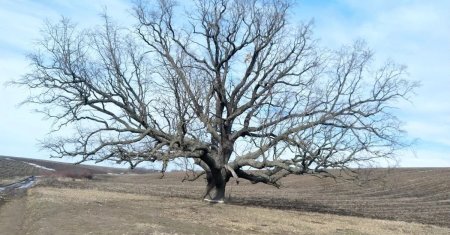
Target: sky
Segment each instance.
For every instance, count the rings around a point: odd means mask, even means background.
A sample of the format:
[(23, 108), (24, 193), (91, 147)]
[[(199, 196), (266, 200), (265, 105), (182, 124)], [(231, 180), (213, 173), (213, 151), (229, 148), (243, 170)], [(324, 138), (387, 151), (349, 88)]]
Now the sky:
[[(331, 48), (336, 48), (360, 39), (365, 40), (375, 53), (376, 61), (391, 59), (408, 67), (409, 79), (422, 83), (408, 102), (401, 103), (396, 113), (403, 122), (409, 139), (416, 139), (416, 144), (410, 149), (405, 150), (399, 154), (399, 167), (450, 167), (450, 13), (450, 1), (444, 0), (394, 0), (297, 0), (291, 12), (292, 21), (314, 21), (314, 36), (320, 40), (321, 45)], [(30, 92), (23, 88), (4, 86), (5, 82), (19, 78), (29, 70), (26, 54), (33, 50), (34, 42), (40, 35), (40, 29), (45, 19), (52, 21), (58, 20), (62, 15), (70, 18), (80, 26), (85, 27), (100, 24), (100, 14), (105, 8), (115, 21), (123, 25), (133, 24), (133, 19), (130, 13), (130, 1), (125, 0), (0, 0), (0, 153), (2, 155), (48, 159), (49, 153), (39, 148), (38, 141), (44, 139), (52, 124), (33, 111), (33, 106), (17, 106)]]

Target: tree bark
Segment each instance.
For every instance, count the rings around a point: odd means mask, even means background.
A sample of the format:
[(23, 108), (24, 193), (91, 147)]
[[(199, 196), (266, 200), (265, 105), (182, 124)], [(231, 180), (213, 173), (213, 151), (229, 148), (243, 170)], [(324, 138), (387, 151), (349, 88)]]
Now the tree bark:
[(222, 168), (220, 169), (215, 169), (208, 173), (206, 178), (207, 182), (206, 190), (204, 196), (203, 195), (204, 200), (216, 203), (223, 203), (225, 198), (226, 184), (230, 178), (228, 174), (225, 169), (226, 168)]

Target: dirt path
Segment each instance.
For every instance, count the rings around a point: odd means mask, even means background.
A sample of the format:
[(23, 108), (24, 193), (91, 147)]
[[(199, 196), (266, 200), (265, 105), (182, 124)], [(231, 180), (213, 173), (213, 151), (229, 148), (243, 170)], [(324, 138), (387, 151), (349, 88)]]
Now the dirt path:
[(163, 197), (91, 190), (42, 187), (37, 187), (29, 190), (28, 195), (25, 199), (9, 202), (0, 209), (0, 234), (29, 234), (450, 234), (450, 228), (443, 228), (434, 226), (410, 223), (311, 213), (228, 205), (212, 205), (196, 200)]
[(20, 197), (22, 198), (17, 198), (7, 202), (3, 205), (0, 205), (0, 234), (8, 234), (13, 235), (17, 234), (18, 235), (23, 234), (22, 227), (26, 214), (26, 206), (27, 202), (25, 197)]

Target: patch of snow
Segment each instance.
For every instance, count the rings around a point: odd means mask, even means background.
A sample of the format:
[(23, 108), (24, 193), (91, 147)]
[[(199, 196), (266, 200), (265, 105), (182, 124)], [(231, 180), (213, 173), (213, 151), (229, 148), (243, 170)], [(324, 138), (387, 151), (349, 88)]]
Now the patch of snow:
[(212, 203), (218, 203), (221, 204), (225, 202), (222, 200), (216, 200), (205, 198), (202, 200)]
[(36, 180), (35, 181), (35, 176), (30, 176), (32, 177), (28, 177), (28, 178), (18, 182), (2, 187), (0, 187), (0, 192), (1, 192), (7, 189), (13, 190), (16, 189), (26, 189), (30, 187), (34, 184)]
[(29, 181), (25, 183), (23, 183), (20, 187), (19, 185), (18, 189), (28, 188), (30, 187), (34, 184), (34, 180), (30, 180), (32, 181)]
[(26, 163), (34, 167), (39, 168), (50, 171), (55, 171), (55, 169), (45, 167), (37, 164), (27, 162), (23, 162)]

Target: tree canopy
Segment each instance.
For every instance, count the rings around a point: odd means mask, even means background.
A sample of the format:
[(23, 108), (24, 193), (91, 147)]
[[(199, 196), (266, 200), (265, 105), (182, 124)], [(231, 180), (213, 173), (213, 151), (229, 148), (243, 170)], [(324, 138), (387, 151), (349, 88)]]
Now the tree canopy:
[(407, 98), (416, 84), (405, 79), (405, 68), (390, 61), (376, 68), (373, 64), (373, 54), (362, 41), (334, 50), (323, 48), (313, 36), (311, 23), (295, 24), (289, 14), (291, 7), (290, 0), (197, 0), (194, 4), (180, 5), (171, 0), (139, 1), (132, 7), (136, 24), (127, 28), (118, 25), (105, 13), (103, 26), (80, 29), (67, 19), (45, 25), (38, 48), (29, 56), (33, 70), (14, 83), (33, 88), (34, 92), (26, 101), (38, 104), (39, 111), (55, 122), (55, 130), (70, 126), (76, 130), (76, 135), (54, 137), (43, 144), (57, 157), (77, 157), (84, 160), (127, 162), (132, 168), (142, 162), (163, 162), (163, 172), (168, 163), (177, 158), (191, 159), (206, 175), (207, 187), (204, 197), (208, 196), (217, 201), (223, 200), (226, 184), (231, 177), (278, 186), (280, 179), (291, 174), (297, 175), (323, 173), (330, 168), (346, 169), (354, 164), (392, 157), (396, 150), (403, 145), (400, 122), (392, 112), (392, 106), (400, 99)]

